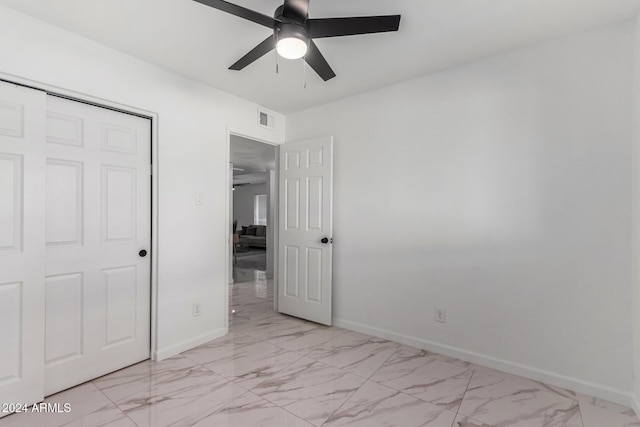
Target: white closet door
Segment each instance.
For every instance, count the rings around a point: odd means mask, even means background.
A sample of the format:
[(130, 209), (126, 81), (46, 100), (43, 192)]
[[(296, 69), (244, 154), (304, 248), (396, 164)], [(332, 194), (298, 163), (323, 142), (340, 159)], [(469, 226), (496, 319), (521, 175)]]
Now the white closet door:
[(138, 251), (150, 249), (150, 136), (150, 120), (52, 96), (47, 98), (46, 173), (46, 296), (45, 395), (51, 394), (148, 358), (150, 353), (150, 255), (140, 256)]
[[(46, 93), (0, 82), (0, 402), (31, 404), (42, 400), (44, 387), (44, 285), (43, 281), (45, 261), (44, 235), (45, 229), (44, 215), (45, 205), (44, 175), (45, 171), (44, 140)], [(0, 412), (0, 417), (8, 414)]]

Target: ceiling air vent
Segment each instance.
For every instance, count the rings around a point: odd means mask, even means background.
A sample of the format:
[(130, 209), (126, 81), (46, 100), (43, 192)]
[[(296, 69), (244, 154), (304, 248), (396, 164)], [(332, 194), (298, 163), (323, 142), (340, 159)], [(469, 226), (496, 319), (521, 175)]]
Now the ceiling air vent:
[(274, 115), (262, 110), (258, 110), (258, 122), (259, 126), (267, 128), (272, 130), (275, 129), (275, 119)]

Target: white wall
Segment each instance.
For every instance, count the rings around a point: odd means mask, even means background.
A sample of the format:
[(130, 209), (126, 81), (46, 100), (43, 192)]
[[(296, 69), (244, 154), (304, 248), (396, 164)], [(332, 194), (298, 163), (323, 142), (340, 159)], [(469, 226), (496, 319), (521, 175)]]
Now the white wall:
[(264, 184), (251, 184), (236, 186), (236, 188), (233, 192), (233, 211), (234, 219), (238, 219), (238, 224), (237, 229), (240, 230), (242, 226), (248, 226), (254, 224), (254, 196), (260, 194), (267, 194), (267, 185), (263, 183)]
[[(633, 25), (625, 23), (506, 54), (287, 116), (287, 142), (328, 134), (335, 136), (334, 316), (337, 324), (394, 338), (626, 403), (632, 390), (631, 233), (631, 138)], [(447, 309), (447, 324), (434, 323), (435, 306)]]
[(633, 374), (634, 408), (638, 416), (640, 416), (640, 14), (635, 22), (635, 42), (634, 91), (633, 126), (634, 135), (633, 140), (633, 241), (632, 259), (634, 272), (633, 283), (633, 331), (634, 359)]
[[(226, 290), (225, 259), (227, 248), (227, 229), (225, 205), (228, 164), (226, 139), (228, 127), (264, 140), (282, 143), (284, 130), (262, 131), (256, 124), (257, 105), (159, 68), (16, 12), (0, 6), (0, 73), (9, 74), (147, 110), (159, 114), (159, 190), (158, 351), (162, 358), (224, 332), (226, 327)], [(193, 197), (198, 190), (205, 193), (205, 207), (195, 207)], [(192, 318), (192, 305), (195, 301), (202, 303), (202, 317)], [(278, 116), (275, 123), (283, 124), (283, 117)]]

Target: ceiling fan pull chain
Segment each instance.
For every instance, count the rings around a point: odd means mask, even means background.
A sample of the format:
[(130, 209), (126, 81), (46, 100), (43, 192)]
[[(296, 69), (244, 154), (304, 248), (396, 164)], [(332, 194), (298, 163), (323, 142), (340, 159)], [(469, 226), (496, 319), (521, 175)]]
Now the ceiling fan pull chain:
[[(277, 50), (275, 54), (276, 58), (276, 74), (279, 74), (279, 67), (278, 56)], [(279, 39), (278, 37), (279, 35), (277, 30), (275, 35), (276, 39), (276, 47)]]
[(303, 89), (305, 89), (307, 88), (306, 71), (307, 68), (306, 63), (306, 54), (305, 57), (303, 59)]

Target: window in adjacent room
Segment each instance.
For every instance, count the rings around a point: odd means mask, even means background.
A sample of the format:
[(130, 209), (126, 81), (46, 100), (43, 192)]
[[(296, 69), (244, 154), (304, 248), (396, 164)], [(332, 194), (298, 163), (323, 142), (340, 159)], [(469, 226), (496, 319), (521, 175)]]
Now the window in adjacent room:
[(254, 225), (267, 225), (267, 194), (259, 194), (254, 196)]

